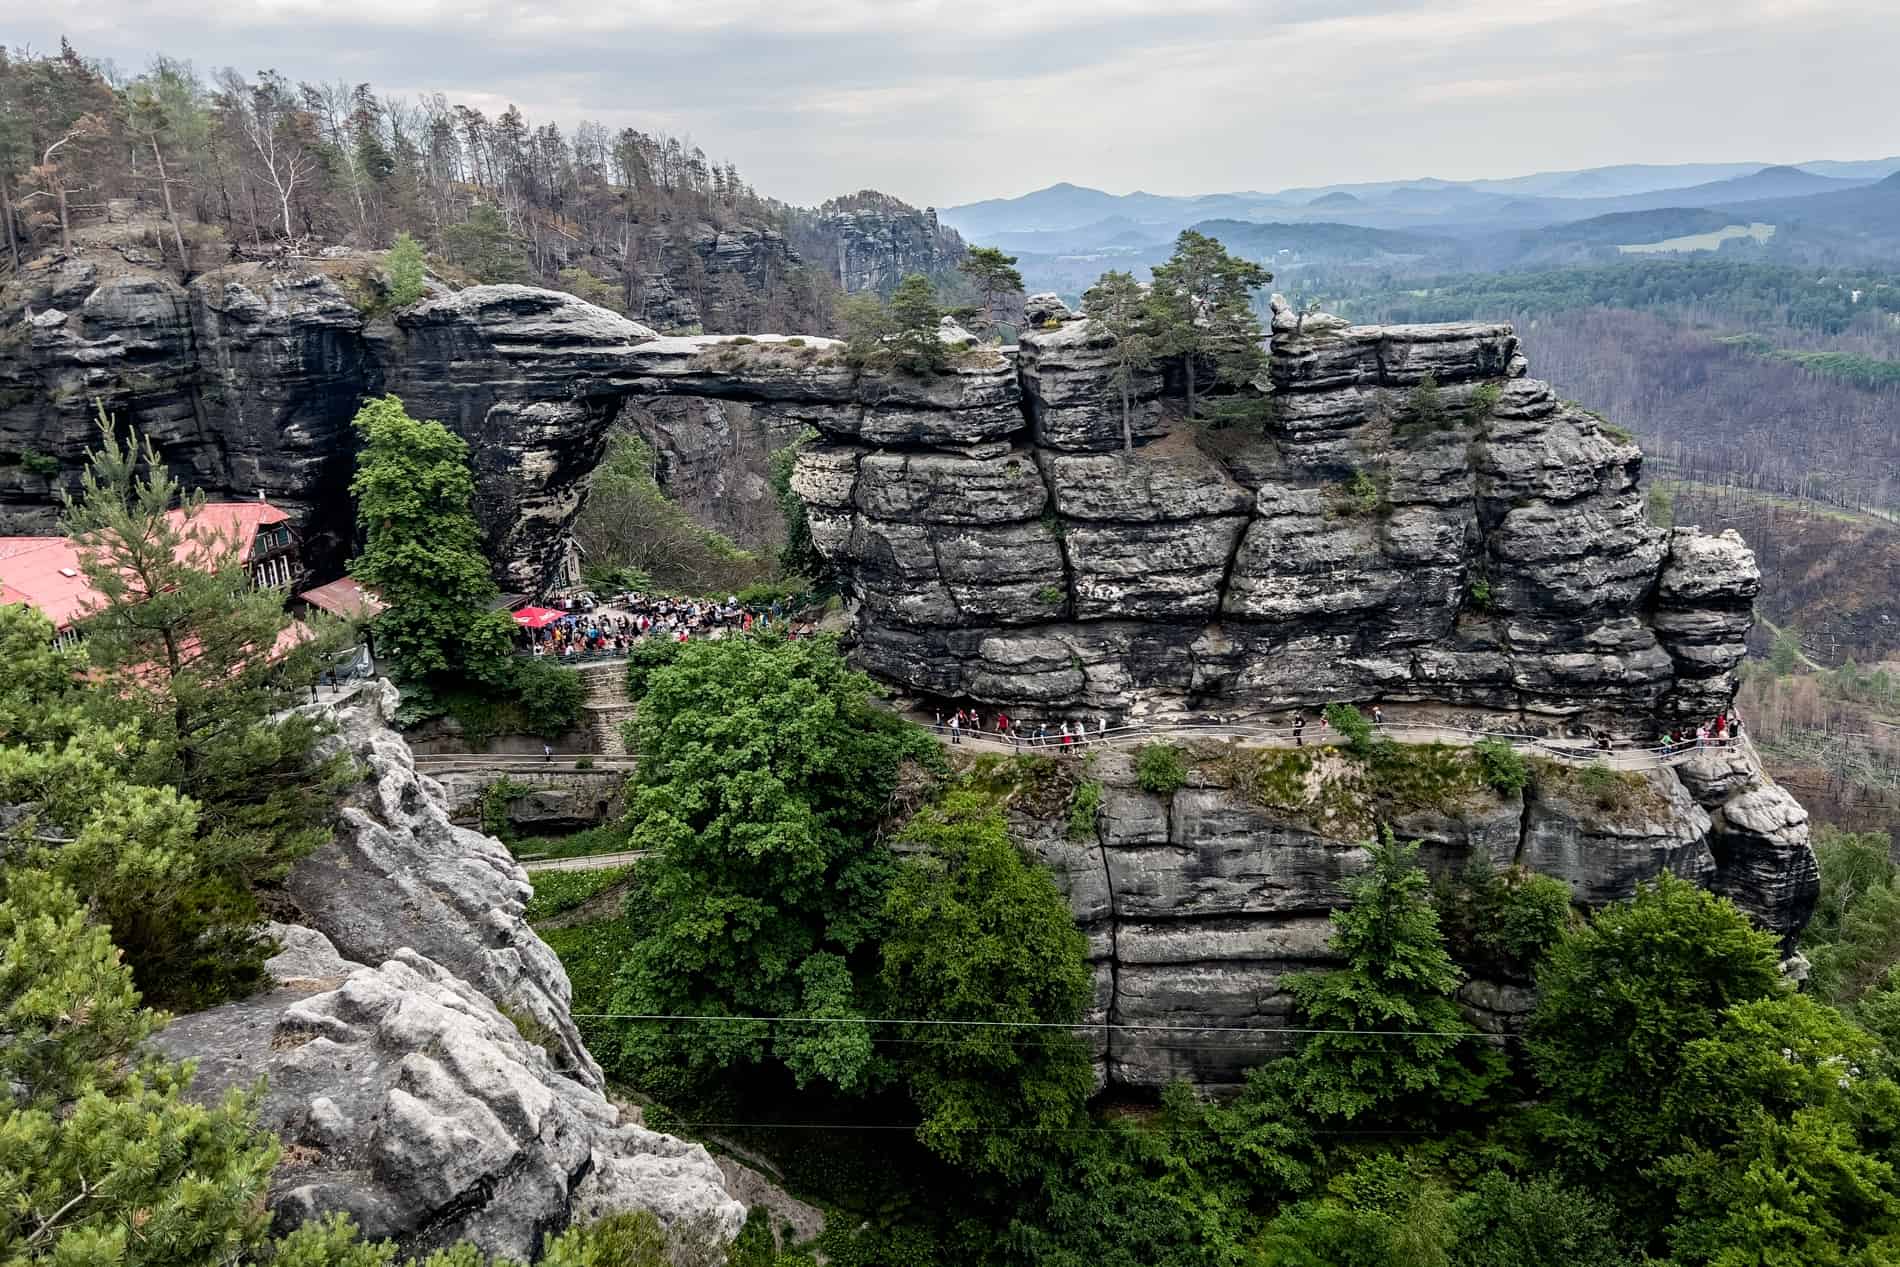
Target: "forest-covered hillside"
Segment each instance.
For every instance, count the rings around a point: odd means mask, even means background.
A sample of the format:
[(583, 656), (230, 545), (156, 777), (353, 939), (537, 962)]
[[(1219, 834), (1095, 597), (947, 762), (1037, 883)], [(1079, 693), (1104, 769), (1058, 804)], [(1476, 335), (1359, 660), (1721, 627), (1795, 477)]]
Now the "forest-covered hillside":
[[(54, 55), (0, 52), (0, 233), (12, 266), (45, 245), (64, 246), (74, 226), (130, 216), (124, 204), (131, 199), (150, 217), (144, 248), (189, 275), (229, 261), (339, 245), (381, 249), (406, 232), (426, 246), (446, 276), (485, 282), (520, 281), (563, 289), (666, 330), (829, 330), (838, 291), (860, 288), (867, 269), (839, 269), (841, 244), (863, 248), (863, 224), (837, 207), (796, 210), (754, 189), (737, 168), (674, 136), (584, 121), (570, 127), (529, 118), (512, 105), (494, 117), (436, 92), (403, 98), (354, 81), (295, 82), (276, 72), (201, 71), (189, 61), (160, 55), (135, 75), (99, 64), (65, 42)], [(884, 198), (871, 251), (906, 251), (948, 281), (963, 250), (960, 238), (896, 199)]]

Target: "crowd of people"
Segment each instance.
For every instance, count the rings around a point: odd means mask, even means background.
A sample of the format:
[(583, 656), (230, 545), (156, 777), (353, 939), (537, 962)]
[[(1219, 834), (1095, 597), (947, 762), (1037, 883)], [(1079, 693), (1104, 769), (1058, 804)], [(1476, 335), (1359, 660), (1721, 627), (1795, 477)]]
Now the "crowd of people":
[(1693, 728), (1675, 727), (1665, 737), (1663, 748), (1667, 756), (1696, 747), (1709, 746), (1727, 747), (1741, 734), (1743, 725), (1740, 713), (1730, 708), (1717, 714), (1711, 722)]
[[(935, 712), (935, 731), (957, 746), (967, 738), (982, 738), (1015, 746), (1063, 748), (1079, 755), (1081, 747), (1108, 740), (1111, 725), (1107, 716), (1086, 719), (1027, 722), (1013, 719), (1000, 709), (988, 713), (973, 704), (950, 711), (938, 707)], [(1730, 746), (1742, 732), (1742, 718), (1732, 708), (1717, 714), (1710, 722), (1693, 728), (1677, 727), (1664, 734), (1658, 747), (1665, 758), (1697, 747)], [(1277, 732), (1296, 746), (1303, 747), (1309, 722), (1305, 711), (1297, 708), (1288, 712), (1276, 727), (1271, 720), (1262, 729), (1263, 733)], [(1606, 754), (1615, 750), (1608, 731), (1587, 735), (1590, 753)], [(1334, 730), (1324, 710), (1315, 713), (1316, 742), (1325, 744)], [(1387, 722), (1381, 705), (1373, 704), (1366, 715), (1375, 730), (1384, 730)], [(1583, 753), (1583, 749), (1558, 749), (1559, 754), (1567, 752)]]
[(809, 636), (813, 626), (793, 621), (789, 604), (779, 599), (768, 605), (748, 606), (732, 595), (722, 602), (628, 592), (611, 596), (604, 605), (566, 599), (562, 606), (583, 607), (542, 628), (520, 630), (525, 639), (521, 649), (526, 654), (567, 658), (590, 655), (625, 656), (641, 638), (657, 638), (684, 643), (695, 638), (718, 638), (733, 633), (782, 632), (789, 637)]
[(1109, 723), (1105, 716), (1096, 718), (1093, 734), (1086, 719), (1061, 720), (1053, 731), (1048, 721), (1037, 723), (1032, 731), (1027, 724), (1016, 724), (1005, 713), (998, 711), (991, 716), (986, 731), (984, 713), (973, 707), (946, 714), (942, 709), (936, 710), (936, 733), (948, 736), (951, 744), (961, 744), (966, 736), (987, 737), (1018, 746), (1046, 747), (1055, 746), (1069, 750), (1072, 755), (1079, 755), (1081, 746), (1106, 739)]

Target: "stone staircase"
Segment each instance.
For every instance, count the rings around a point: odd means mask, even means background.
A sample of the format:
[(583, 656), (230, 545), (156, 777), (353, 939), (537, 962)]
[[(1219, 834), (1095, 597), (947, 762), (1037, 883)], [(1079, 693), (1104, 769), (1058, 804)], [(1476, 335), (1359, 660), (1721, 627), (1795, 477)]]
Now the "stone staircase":
[(593, 751), (604, 756), (626, 756), (628, 751), (621, 728), (636, 710), (626, 691), (626, 664), (624, 660), (584, 666), (577, 668), (584, 690), (580, 728), (589, 736)]

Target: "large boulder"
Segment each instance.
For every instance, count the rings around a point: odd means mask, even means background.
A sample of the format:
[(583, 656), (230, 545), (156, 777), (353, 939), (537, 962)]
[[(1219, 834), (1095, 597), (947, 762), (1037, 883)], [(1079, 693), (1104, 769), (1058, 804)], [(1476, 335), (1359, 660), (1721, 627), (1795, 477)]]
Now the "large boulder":
[(546, 1238), (574, 1221), (623, 1210), (649, 1210), (667, 1225), (696, 1222), (729, 1239), (744, 1221), (745, 1208), (726, 1194), (722, 1172), (703, 1148), (628, 1123), (613, 1103), (556, 1067), (556, 1039), (523, 1013), (501, 1011), (486, 995), (439, 964), (405, 947), (376, 968), (351, 963), (306, 929), (270, 966), (280, 987), (264, 996), (178, 1019), (153, 1040), (158, 1051), (197, 1062), (192, 1093), (207, 1099), (267, 1081), (258, 1121), (282, 1136), (287, 1150), (271, 1185), (270, 1202), (280, 1224), (289, 1226), (337, 1212), (349, 1214), (366, 1237), (396, 1239), (406, 1253), (421, 1254), (468, 1239), (488, 1254), (530, 1262)]
[(569, 1015), (571, 989), (558, 959), (527, 924), (524, 912), (533, 890), (524, 871), (499, 841), (451, 822), (449, 799), (438, 783), (417, 773), (409, 746), (388, 726), (398, 701), (393, 686), (383, 681), (363, 689), (335, 714), (336, 730), (320, 753), (347, 752), (367, 776), (344, 800), (333, 839), (294, 866), (284, 886), (305, 924), (322, 932), (348, 960), (378, 964), (409, 948), (445, 967), (496, 1002), (546, 1030), (556, 1064), (587, 1087), (601, 1087), (601, 1075)]
[(271, 1186), (271, 1207), (285, 1224), (345, 1211), (369, 1236), (394, 1238), (411, 1254), (470, 1239), (486, 1253), (530, 1262), (546, 1236), (576, 1221), (622, 1210), (650, 1210), (667, 1224), (693, 1222), (714, 1238), (730, 1238), (746, 1216), (704, 1148), (646, 1130), (605, 1096), (600, 1070), (582, 1044), (571, 1014), (569, 982), (558, 959), (522, 919), (531, 886), (500, 842), (451, 824), (444, 790), (416, 772), (407, 745), (386, 725), (398, 700), (390, 684), (377, 682), (343, 702), (321, 754), (348, 753), (365, 777), (340, 808), (334, 839), (294, 867), (285, 887), (299, 922), (270, 928), (282, 949), (267, 965), (277, 987), (260, 996), (176, 1019), (153, 1042), (159, 1052), (196, 1062), (192, 1093), (206, 1099), (267, 1080), (259, 1121), (283, 1135), (287, 1150)]

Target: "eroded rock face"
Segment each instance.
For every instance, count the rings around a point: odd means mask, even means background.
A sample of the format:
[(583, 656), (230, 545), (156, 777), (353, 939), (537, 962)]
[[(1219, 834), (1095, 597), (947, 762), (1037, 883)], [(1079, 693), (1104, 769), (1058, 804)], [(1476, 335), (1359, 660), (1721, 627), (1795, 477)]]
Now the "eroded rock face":
[(867, 291), (888, 292), (911, 273), (935, 276), (951, 272), (967, 251), (959, 235), (941, 226), (934, 208), (915, 209), (889, 199), (884, 205), (835, 211), (820, 218), (817, 227), (835, 241), (836, 258), (820, 261), (846, 294)]
[(531, 1262), (544, 1237), (573, 1221), (629, 1209), (650, 1209), (664, 1222), (699, 1221), (727, 1238), (742, 1224), (746, 1209), (726, 1193), (719, 1168), (701, 1147), (646, 1130), (603, 1096), (600, 1071), (583, 1046), (571, 1016), (569, 983), (558, 960), (521, 917), (531, 890), (524, 873), (497, 841), (451, 824), (442, 787), (416, 773), (406, 744), (385, 725), (396, 704), (394, 689), (380, 682), (337, 713), (338, 731), (327, 743), (350, 752), (367, 776), (342, 807), (334, 840), (295, 866), (286, 885), (302, 923), (272, 928), (284, 949), (268, 966), (279, 987), (263, 995), (176, 1020), (154, 1042), (166, 1055), (198, 1061), (193, 1093), (206, 1097), (269, 1079), (259, 1119), (286, 1140), (286, 1158), (273, 1178), (271, 1204), (286, 1224), (344, 1210), (369, 1236), (395, 1238), (414, 1254), (469, 1238), (487, 1253)]
[(375, 968), (349, 962), (305, 931), (295, 947), (269, 965), (281, 986), (263, 997), (178, 1019), (154, 1040), (167, 1055), (198, 1061), (193, 1093), (208, 1098), (268, 1078), (258, 1120), (284, 1138), (287, 1155), (273, 1179), (270, 1201), (280, 1223), (291, 1226), (338, 1211), (349, 1214), (367, 1237), (396, 1239), (411, 1254), (470, 1240), (488, 1253), (530, 1262), (545, 1238), (577, 1220), (630, 1209), (649, 1209), (666, 1224), (703, 1219), (726, 1238), (736, 1234), (746, 1210), (726, 1194), (720, 1169), (703, 1148), (622, 1121), (620, 1111), (595, 1090), (560, 1072), (518, 1019), (502, 1014), (487, 996), (441, 965), (405, 947)]
[[(1104, 750), (1086, 772), (1104, 786), (1093, 833), (1075, 839), (1064, 816), (1011, 811), (1011, 835), (1051, 870), (1087, 940), (1096, 991), (1082, 1023), (1125, 1028), (1085, 1029), (1101, 1083), (1154, 1089), (1181, 1078), (1216, 1090), (1237, 1087), (1250, 1065), (1291, 1048), (1276, 1031), (1290, 1023), (1289, 975), (1339, 966), (1329, 949), (1331, 911), (1350, 902), (1348, 884), (1369, 867), (1370, 818), (1386, 823), (1399, 838), (1420, 841), (1420, 862), (1435, 876), (1456, 878), (1475, 857), (1499, 869), (1518, 866), (1566, 881), (1577, 903), (1591, 909), (1633, 896), (1638, 886), (1667, 872), (1727, 896), (1790, 949), (1810, 914), (1819, 885), (1803, 812), (1765, 777), (1747, 748), (1705, 749), (1685, 765), (1619, 780), (1610, 795), (1595, 793), (1573, 768), (1534, 763), (1531, 786), (1520, 796), (1479, 789), (1428, 808), (1384, 804), (1377, 789), (1352, 789), (1343, 803), (1326, 789), (1349, 771), (1339, 756), (1286, 754), (1300, 780), (1265, 793), (1240, 781), (1217, 760), (1196, 760), (1185, 786), (1166, 798), (1140, 790), (1129, 755)], [(1529, 978), (1467, 979), (1457, 997), (1470, 1019), (1489, 1033), (1515, 1033), (1535, 1003)]]
[[(1015, 426), (973, 435), (923, 431), (872, 436), (848, 423), (813, 419), (828, 441), (803, 455), (796, 487), (809, 500), (815, 540), (857, 593), (859, 656), (874, 671), (920, 694), (1000, 706), (1015, 717), (1060, 719), (1074, 709), (1142, 720), (1211, 710), (1257, 714), (1339, 700), (1417, 704), (1505, 713), (1538, 729), (1580, 725), (1646, 738), (1671, 721), (1708, 719), (1730, 699), (1759, 576), (1741, 540), (1649, 526), (1639, 480), (1642, 454), (1622, 433), (1531, 380), (1508, 325), (1361, 326), (1276, 305), (1265, 427), (1197, 437), (1155, 374), (1137, 375), (1128, 389), (1126, 431), (1113, 340), (1097, 323), (1045, 302), (1017, 351), (1023, 415)], [(891, 495), (891, 471), (903, 472), (901, 498)]]

